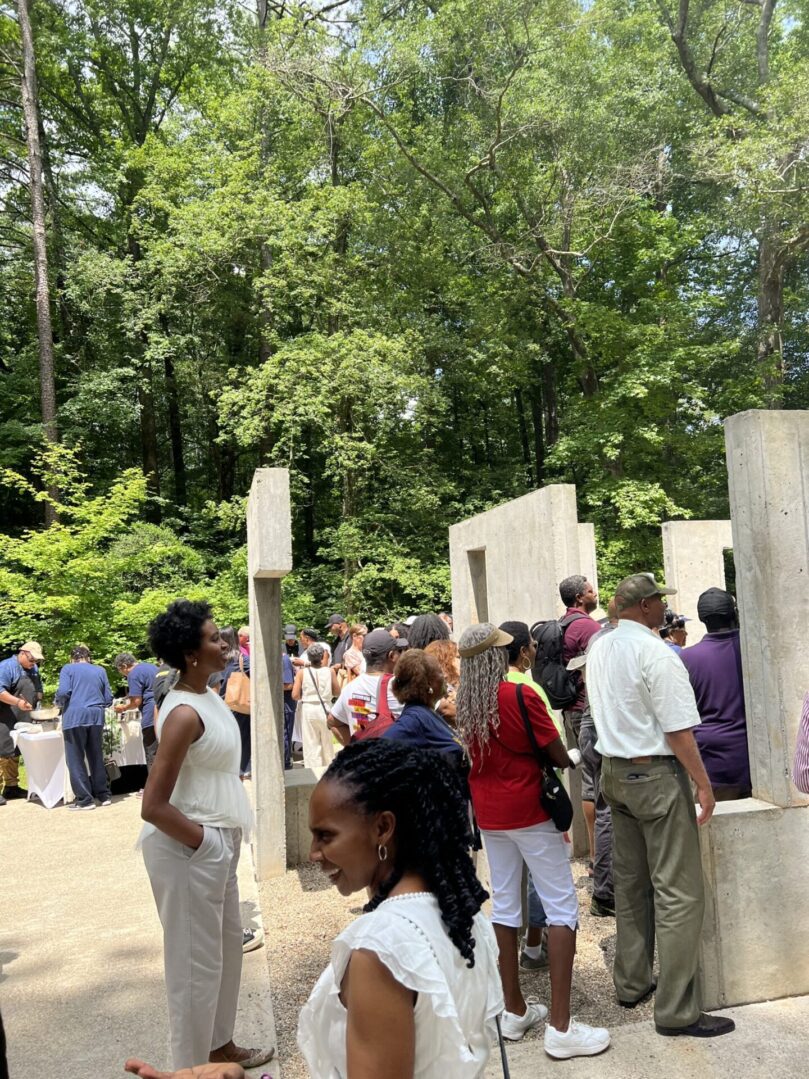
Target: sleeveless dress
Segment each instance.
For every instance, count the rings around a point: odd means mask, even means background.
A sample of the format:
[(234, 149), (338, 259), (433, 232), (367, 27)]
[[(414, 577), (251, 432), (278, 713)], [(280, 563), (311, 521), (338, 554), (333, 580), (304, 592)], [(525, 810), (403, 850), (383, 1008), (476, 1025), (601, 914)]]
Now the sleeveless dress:
[[(241, 736), (234, 715), (215, 691), (209, 687), (204, 695), (173, 688), (166, 696), (160, 709), (156, 729), (158, 741), (165, 721), (178, 705), (187, 704), (198, 714), (204, 727), (203, 735), (189, 746), (169, 802), (196, 823), (222, 828), (240, 828), (246, 842), (253, 831), (253, 813), (245, 787), (239, 778)], [(141, 831), (140, 842), (155, 830), (154, 825), (146, 823)]]
[(318, 668), (308, 666), (303, 669), (301, 689), (301, 730), (304, 768), (326, 768), (335, 755), (336, 749), (331, 731), (327, 727), (325, 705), (328, 710), (332, 701), (331, 670), (322, 666)]
[(333, 943), (330, 964), (322, 974), (300, 1014), (297, 1043), (315, 1079), (347, 1079), (346, 1055), (347, 1012), (339, 998), (340, 987), (353, 949), (365, 949), (375, 953), (399, 983), (418, 994), (414, 1011), (416, 1033), (414, 1079), (482, 1079), (496, 1033), (495, 1018), (504, 1008), (497, 958), (497, 947), (491, 923), (480, 911), (474, 918), (475, 966), (470, 969), (449, 937), (435, 896), (426, 892), (391, 897), (372, 912), (361, 916), (339, 935)]

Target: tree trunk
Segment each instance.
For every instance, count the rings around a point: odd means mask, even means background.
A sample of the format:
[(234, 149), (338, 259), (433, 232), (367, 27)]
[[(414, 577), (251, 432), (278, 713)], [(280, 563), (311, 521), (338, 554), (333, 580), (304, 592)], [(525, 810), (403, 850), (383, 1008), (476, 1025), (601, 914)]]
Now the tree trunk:
[(541, 387), (537, 385), (531, 395), (530, 405), (532, 418), (534, 439), (534, 461), (537, 487), (541, 487), (544, 483), (545, 473), (545, 448), (543, 410), (543, 403)]
[[(262, 365), (270, 358), (272, 351), (269, 342), (269, 338), (272, 326), (272, 312), (265, 293), (259, 291), (259, 361)], [(268, 0), (257, 0), (256, 15), (259, 38), (258, 52), (260, 65), (267, 67), (267, 50), (265, 37), (269, 15)], [(265, 117), (262, 113), (261, 124), (260, 163), (262, 172), (269, 163), (271, 151), (270, 129)], [(272, 248), (263, 237), (260, 242), (259, 254), (261, 271), (263, 277), (271, 270), (273, 262)]]
[[(164, 350), (164, 370), (166, 393), (167, 414), (174, 480), (174, 490), (175, 500), (178, 505), (187, 505), (187, 479), (184, 458), (179, 400), (174, 363), (167, 344)], [(165, 314), (161, 312), (159, 319), (162, 333), (167, 342), (170, 334), (168, 320)]]
[(528, 434), (525, 412), (523, 394), (521, 389), (517, 388), (514, 393), (521, 447), (524, 466), (526, 475), (529, 485), (533, 482)]
[[(17, 0), (22, 47), (23, 67), (21, 79), (21, 91), (28, 152), (33, 226), (33, 243), (40, 378), (41, 413), (45, 439), (52, 444), (58, 443), (53, 333), (51, 320), (41, 145), (39, 135), (40, 127), (35, 55), (28, 0)], [(47, 502), (45, 508), (46, 525), (50, 525), (55, 519), (55, 508)], [(57, 492), (51, 490), (50, 495), (55, 496)]]
[(782, 339), (784, 264), (778, 245), (770, 235), (764, 235), (759, 242), (758, 272), (757, 319), (758, 336), (757, 351), (758, 365), (766, 395), (768, 408), (780, 408), (783, 402), (783, 343)]
[[(179, 400), (174, 365), (170, 352), (167, 347), (164, 353), (164, 369), (167, 399), (167, 408), (174, 477), (174, 492), (177, 505), (187, 505), (187, 477), (184, 458)], [(168, 337), (168, 325), (165, 315), (161, 315), (161, 324), (165, 333)]]
[[(160, 494), (159, 470), (154, 397), (153, 391), (151, 364), (144, 360), (139, 365), (138, 395), (142, 458), (142, 467), (151, 494), (157, 498)], [(159, 505), (153, 502), (147, 514), (150, 519), (159, 521), (161, 516)]]
[(542, 368), (543, 388), (543, 395), (545, 410), (545, 441), (548, 448), (552, 447), (558, 439), (559, 428), (558, 423), (558, 411), (555, 372), (552, 363), (546, 363)]

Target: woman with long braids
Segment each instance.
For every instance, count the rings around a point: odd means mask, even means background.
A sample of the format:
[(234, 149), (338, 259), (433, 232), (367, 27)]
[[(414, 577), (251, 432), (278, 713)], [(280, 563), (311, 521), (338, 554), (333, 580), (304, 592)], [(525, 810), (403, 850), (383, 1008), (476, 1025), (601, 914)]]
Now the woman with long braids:
[(494, 1032), (494, 1021), (503, 1006), (494, 935), (480, 909), (487, 896), (475, 873), (469, 853), (472, 838), (461, 782), (439, 752), (381, 739), (351, 744), (337, 756), (312, 793), (309, 817), (312, 840), (310, 857), (344, 896), (369, 888), (372, 896), (362, 915), (336, 938), (329, 963), (300, 1015), (298, 1042), (313, 1077), (320, 1079), (478, 1079), (484, 1074)]
[(460, 637), (461, 674), (457, 700), (457, 730), (464, 740), (471, 759), (469, 779), (472, 800), (488, 858), (492, 885), (492, 912), (506, 1009), (502, 1017), (503, 1037), (519, 1041), (526, 1031), (540, 1024), (549, 1014), (543, 1005), (525, 1003), (519, 984), (517, 949), (519, 927), (522, 922), (521, 897), (522, 866), (525, 861), (547, 917), (551, 1010), (544, 1037), (545, 1052), (557, 1059), (594, 1055), (609, 1047), (609, 1031), (578, 1022), (570, 1016), (570, 993), (578, 923), (578, 903), (564, 839), (540, 803), (541, 773), (524, 723), (518, 695), (522, 696), (535, 741), (556, 768), (575, 766), (539, 694), (506, 680), (511, 635), (489, 623), (470, 626)]

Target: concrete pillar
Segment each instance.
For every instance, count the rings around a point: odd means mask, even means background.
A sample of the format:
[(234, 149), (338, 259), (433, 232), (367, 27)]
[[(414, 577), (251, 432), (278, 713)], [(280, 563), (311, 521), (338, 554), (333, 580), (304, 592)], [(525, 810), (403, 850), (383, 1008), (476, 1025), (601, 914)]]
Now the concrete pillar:
[(809, 411), (747, 411), (724, 421), (736, 576), (741, 626), (741, 641), (753, 792), (754, 797), (784, 807), (809, 802), (791, 783), (790, 773), (804, 692), (809, 688), (809, 651), (805, 642), (809, 609), (809, 495), (805, 486), (809, 470)]
[(731, 521), (690, 520), (663, 523), (662, 532), (665, 582), (678, 590), (676, 596), (671, 599), (672, 609), (692, 620), (688, 625), (688, 645), (696, 644), (704, 636), (705, 628), (697, 616), (697, 601), (702, 592), (711, 587), (725, 588), (724, 550), (733, 547)]
[(283, 874), (286, 867), (285, 842), (285, 799), (283, 757), (283, 700), (281, 658), (282, 623), (281, 618), (281, 579), (292, 569), (289, 476), (287, 469), (259, 469), (254, 474), (247, 507), (248, 563), (251, 644), (251, 681), (252, 779), (256, 816), (255, 859), (258, 880)]
[(579, 572), (591, 582), (596, 592), (598, 592), (598, 576), (596, 556), (595, 529), (593, 523), (579, 523), (577, 527), (579, 540)]

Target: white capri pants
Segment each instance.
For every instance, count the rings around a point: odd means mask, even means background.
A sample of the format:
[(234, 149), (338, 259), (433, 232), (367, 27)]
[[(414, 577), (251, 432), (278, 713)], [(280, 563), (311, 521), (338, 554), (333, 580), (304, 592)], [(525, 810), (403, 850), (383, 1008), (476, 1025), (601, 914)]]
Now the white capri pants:
[(229, 1042), (233, 1037), (242, 969), (243, 941), (237, 878), (237, 868), (241, 844), (241, 829), (204, 826), (203, 842), (195, 851), (158, 830), (144, 837), (142, 845), (144, 859), (164, 933), (164, 961), (173, 1067), (177, 1070), (208, 1062), (210, 1052)]
[(489, 864), (492, 888), (492, 921), (497, 924), (518, 928), (523, 924), (522, 909), (522, 875), (523, 861), (527, 864), (537, 893), (541, 900), (549, 926), (565, 926), (575, 931), (578, 925), (579, 908), (564, 836), (550, 820), (527, 828), (508, 830), (483, 830), (482, 835)]

